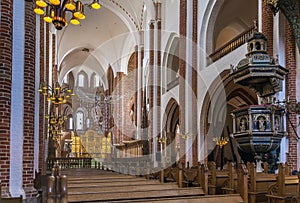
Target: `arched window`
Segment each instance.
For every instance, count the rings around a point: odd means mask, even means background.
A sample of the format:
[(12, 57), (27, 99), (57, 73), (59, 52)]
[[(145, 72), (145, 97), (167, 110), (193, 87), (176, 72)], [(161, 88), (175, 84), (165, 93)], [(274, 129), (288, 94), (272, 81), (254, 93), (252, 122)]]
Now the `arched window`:
[(78, 86), (80, 87), (84, 87), (84, 75), (83, 74), (79, 74), (78, 79)]
[(100, 79), (99, 75), (94, 75), (94, 82), (93, 86), (95, 87), (99, 87), (100, 83)]
[(74, 129), (73, 118), (72, 116), (69, 116), (67, 120), (67, 122), (65, 122), (66, 126), (65, 125), (66, 129), (71, 130), (73, 130)]
[(76, 129), (79, 130), (83, 130), (83, 122), (84, 116), (83, 112), (79, 111), (78, 111), (76, 115)]
[(87, 118), (86, 122), (87, 128), (90, 128), (90, 118)]
[(69, 84), (68, 83), (68, 75), (65, 75), (63, 79), (63, 83)]

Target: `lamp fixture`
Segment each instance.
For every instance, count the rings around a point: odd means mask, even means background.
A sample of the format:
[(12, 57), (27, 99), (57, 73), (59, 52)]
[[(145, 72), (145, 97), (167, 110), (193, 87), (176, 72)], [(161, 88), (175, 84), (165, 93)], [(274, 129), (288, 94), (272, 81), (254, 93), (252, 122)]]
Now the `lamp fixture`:
[(216, 146), (217, 145), (221, 148), (226, 145), (229, 141), (229, 138), (228, 137), (224, 137), (220, 136), (222, 137), (215, 137), (214, 136), (213, 141), (216, 142)]
[(75, 95), (69, 85), (63, 84), (62, 88), (58, 82), (57, 82), (51, 87), (45, 82), (44, 82), (40, 84), (40, 87), (38, 91), (47, 97), (47, 101), (49, 101), (53, 104), (57, 106), (58, 105), (67, 103), (67, 101), (70, 97)]
[(45, 118), (47, 118), (49, 122), (49, 133), (51, 138), (55, 141), (59, 141), (60, 137), (61, 137), (61, 133), (63, 130), (63, 125), (65, 121), (66, 119), (67, 121), (67, 117), (63, 115), (57, 114), (53, 112), (51, 112), (50, 115), (46, 115)]
[(161, 136), (163, 137), (157, 137), (157, 141), (160, 143), (165, 143), (167, 140), (166, 136)]
[(178, 135), (183, 139), (188, 139), (192, 137), (194, 135), (191, 133), (185, 133), (179, 132)]
[[(72, 24), (76, 25), (80, 25), (80, 20), (84, 20), (86, 17), (84, 13), (84, 4), (79, 0), (36, 0), (36, 6), (34, 10), (35, 13), (39, 15), (44, 15), (44, 21), (49, 23), (53, 23), (53, 24), (57, 30), (60, 30), (68, 24), (67, 15), (67, 11), (68, 11), (73, 14), (72, 15), (69, 20)], [(88, 4), (90, 8), (92, 8), (96, 10), (101, 8), (101, 3), (100, 5), (99, 0), (93, 0), (93, 2), (89, 4)]]

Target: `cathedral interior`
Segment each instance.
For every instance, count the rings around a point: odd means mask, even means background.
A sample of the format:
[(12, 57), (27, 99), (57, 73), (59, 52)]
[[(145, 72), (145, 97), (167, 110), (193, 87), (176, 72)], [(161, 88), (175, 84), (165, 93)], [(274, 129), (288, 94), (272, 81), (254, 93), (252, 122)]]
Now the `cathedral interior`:
[(12, 1), (0, 0), (0, 110), (1, 114), (0, 131), (0, 202), (45, 202), (49, 203), (84, 202), (216, 202), (300, 202), (300, 174), (300, 129), (300, 0), (130, 0), (30, 0)]

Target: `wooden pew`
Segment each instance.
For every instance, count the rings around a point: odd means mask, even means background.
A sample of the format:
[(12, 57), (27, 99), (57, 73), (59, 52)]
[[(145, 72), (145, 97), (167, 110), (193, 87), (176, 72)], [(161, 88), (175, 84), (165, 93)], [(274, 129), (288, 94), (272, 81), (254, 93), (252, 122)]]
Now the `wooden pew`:
[(237, 173), (237, 184), (238, 186), (236, 190), (237, 190), (238, 194), (243, 198), (244, 202), (248, 203), (248, 172), (247, 167), (243, 164), (239, 164), (238, 170)]
[(228, 166), (228, 179), (224, 182), (225, 186), (221, 188), (225, 194), (234, 194), (238, 193), (242, 197), (245, 202), (248, 202), (248, 172), (247, 168), (245, 164), (239, 164), (237, 169), (236, 171), (233, 163), (230, 163)]
[(221, 170), (223, 171), (217, 170), (215, 162), (209, 162), (208, 165), (208, 193), (209, 195), (222, 194), (221, 188), (223, 187), (224, 183), (228, 178), (228, 170)]
[(199, 187), (203, 188), (205, 194), (208, 194), (208, 168), (206, 164), (202, 164), (198, 163), (198, 165), (194, 167), (190, 168), (182, 169), (178, 169), (183, 171), (181, 172), (179, 172), (179, 180), (183, 181), (182, 182), (182, 186), (179, 187)]
[(77, 190), (72, 191), (72, 188), (68, 189), (68, 202), (74, 202), (95, 201), (100, 200), (106, 202), (110, 202), (122, 200), (126, 200), (130, 201), (139, 199), (158, 198), (176, 197), (193, 196), (197, 196), (204, 195), (203, 191), (199, 187), (185, 188), (179, 188), (175, 185), (176, 187), (167, 184), (139, 185), (134, 185), (129, 186), (126, 184), (120, 184), (114, 187), (107, 185), (107, 187), (103, 187), (102, 186), (103, 190), (87, 190), (82, 189), (81, 191)]
[(280, 164), (279, 167), (277, 179), (276, 183), (273, 184), (269, 187), (267, 197), (269, 202), (285, 203), (286, 202), (295, 202), (299, 203), (300, 201), (299, 197), (300, 187), (299, 181), (300, 179), (300, 175), (296, 176), (296, 175), (292, 176), (286, 175), (285, 166), (282, 164)]
[(171, 202), (174, 203), (221, 203), (242, 203), (244, 202), (240, 195), (236, 194), (232, 194), (230, 195), (216, 195), (198, 196), (178, 197), (155, 198), (143, 199), (134, 200), (134, 199), (128, 201), (128, 200), (111, 201), (111, 202), (126, 203), (139, 202), (143, 202), (154, 203), (152, 202), (159, 203)]
[(201, 167), (199, 164), (198, 166), (191, 168), (181, 169), (183, 170), (182, 173), (183, 177), (181, 177), (183, 183), (183, 187), (189, 187), (196, 186), (200, 186)]
[(267, 202), (267, 198), (266, 195), (268, 192), (268, 188), (273, 184), (276, 182), (276, 176), (278, 175), (273, 174), (269, 174), (267, 173), (268, 169), (268, 167), (266, 163), (264, 165), (264, 172), (256, 172), (256, 167), (255, 163), (250, 163), (246, 165), (249, 171), (249, 192), (248, 190), (249, 196), (249, 203), (263, 202)]
[(237, 185), (237, 171), (236, 173), (234, 163), (229, 163), (228, 166), (228, 177), (223, 184), (223, 185), (221, 189), (222, 190), (224, 194), (231, 194), (236, 193)]
[(178, 182), (178, 168), (176, 167), (169, 167), (165, 169), (160, 172), (164, 173), (159, 176), (163, 177), (162, 179), (161, 177), (161, 182)]

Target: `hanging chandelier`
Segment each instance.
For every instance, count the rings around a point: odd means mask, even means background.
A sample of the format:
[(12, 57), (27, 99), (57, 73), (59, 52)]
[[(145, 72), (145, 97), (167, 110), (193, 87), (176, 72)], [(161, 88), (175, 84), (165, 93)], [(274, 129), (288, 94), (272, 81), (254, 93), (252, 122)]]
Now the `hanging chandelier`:
[[(70, 21), (70, 23), (74, 25), (78, 25), (80, 24), (80, 20), (84, 20), (86, 16), (85, 17), (84, 10), (84, 5), (81, 1), (77, 0), (36, 0), (36, 6), (34, 10), (35, 13), (39, 15), (44, 15), (43, 20), (49, 23), (53, 23), (53, 24), (57, 30), (61, 30), (64, 27), (68, 25), (68, 21)], [(99, 0), (93, 0), (93, 2), (87, 5), (91, 8), (96, 9), (96, 10), (101, 8), (101, 6), (99, 2)], [(72, 13), (71, 17), (67, 20), (67, 12), (68, 12)]]
[(67, 103), (67, 101), (70, 97), (75, 95), (69, 85), (63, 84), (63, 86), (60, 86), (59, 82), (56, 82), (52, 87), (50, 86), (45, 82), (43, 83), (41, 83), (39, 88), (38, 91), (44, 95), (47, 99), (47, 101), (48, 101), (57, 106), (58, 105)]

